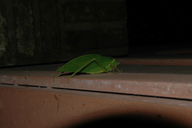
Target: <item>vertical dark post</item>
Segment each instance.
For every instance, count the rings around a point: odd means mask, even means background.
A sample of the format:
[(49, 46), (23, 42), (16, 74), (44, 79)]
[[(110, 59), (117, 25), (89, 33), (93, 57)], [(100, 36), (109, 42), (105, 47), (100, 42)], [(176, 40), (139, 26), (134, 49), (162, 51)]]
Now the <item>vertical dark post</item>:
[(15, 37), (16, 33), (15, 28), (16, 28), (15, 15), (14, 11), (15, 7), (14, 9), (15, 0), (3, 0), (4, 2), (5, 8), (5, 12), (7, 21), (7, 25), (8, 41), (8, 46), (7, 46), (8, 48), (6, 52), (7, 53), (5, 63), (8, 65), (14, 65), (16, 62), (16, 58), (17, 48), (16, 50), (17, 45), (16, 40), (16, 35)]

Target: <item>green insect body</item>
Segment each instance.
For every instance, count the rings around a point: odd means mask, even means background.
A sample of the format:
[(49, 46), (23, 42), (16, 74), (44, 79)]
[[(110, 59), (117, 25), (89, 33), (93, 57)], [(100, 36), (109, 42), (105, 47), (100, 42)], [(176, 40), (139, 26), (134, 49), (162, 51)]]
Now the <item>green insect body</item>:
[(88, 54), (86, 55), (80, 56), (71, 60), (62, 66), (57, 69), (57, 71), (63, 74), (64, 73), (72, 73), (71, 77), (72, 77), (78, 73), (79, 73), (98, 74), (99, 73), (109, 72), (115, 69), (119, 64), (119, 62), (114, 59), (115, 58), (103, 56), (98, 54)]

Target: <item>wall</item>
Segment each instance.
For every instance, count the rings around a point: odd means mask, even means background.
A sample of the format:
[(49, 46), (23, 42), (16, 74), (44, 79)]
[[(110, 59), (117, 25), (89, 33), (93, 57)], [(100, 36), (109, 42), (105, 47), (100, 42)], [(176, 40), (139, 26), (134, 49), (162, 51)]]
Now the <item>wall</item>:
[(126, 21), (127, 17), (126, 12), (126, 5), (124, 0), (84, 0), (45, 0), (41, 1), (37, 0), (1, 0), (0, 3), (0, 66), (17, 65), (29, 64), (44, 63), (63, 61), (78, 55), (88, 53), (100, 53), (106, 55), (118, 56), (119, 55), (126, 55), (128, 48)]

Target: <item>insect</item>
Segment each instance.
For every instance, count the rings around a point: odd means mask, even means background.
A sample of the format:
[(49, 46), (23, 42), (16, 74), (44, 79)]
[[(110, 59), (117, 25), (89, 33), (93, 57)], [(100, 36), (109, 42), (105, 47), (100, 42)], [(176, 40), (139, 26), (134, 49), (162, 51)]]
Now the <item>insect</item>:
[(68, 62), (56, 70), (62, 74), (67, 73), (72, 73), (71, 77), (72, 77), (78, 73), (82, 73), (95, 74), (107, 72), (113, 71), (119, 64), (119, 62), (114, 59), (115, 58), (103, 56), (98, 54), (86, 54), (88, 55), (83, 55), (73, 59)]

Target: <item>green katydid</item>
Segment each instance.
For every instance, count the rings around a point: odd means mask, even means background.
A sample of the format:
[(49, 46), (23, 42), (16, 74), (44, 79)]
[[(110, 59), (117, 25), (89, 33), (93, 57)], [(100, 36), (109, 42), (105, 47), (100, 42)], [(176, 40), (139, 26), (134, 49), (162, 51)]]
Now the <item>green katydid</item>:
[(113, 58), (112, 57), (108, 57), (97, 54), (86, 54), (88, 55), (83, 55), (73, 59), (68, 62), (62, 66), (57, 69), (57, 71), (61, 73), (61, 74), (66, 73), (72, 73), (71, 77), (72, 77), (78, 73), (82, 73), (95, 74), (107, 72), (113, 71), (119, 64), (119, 62)]

